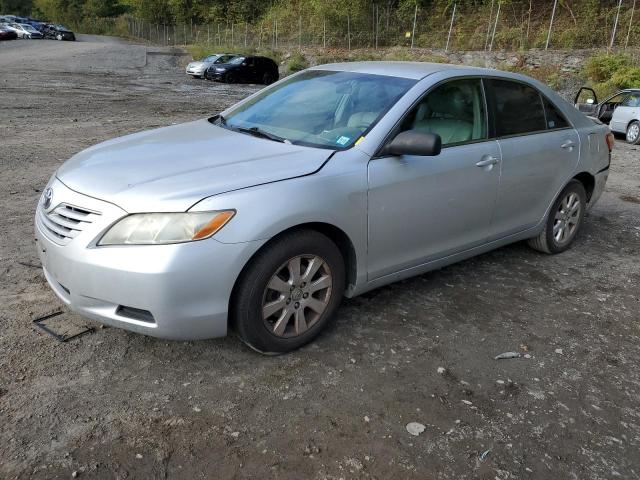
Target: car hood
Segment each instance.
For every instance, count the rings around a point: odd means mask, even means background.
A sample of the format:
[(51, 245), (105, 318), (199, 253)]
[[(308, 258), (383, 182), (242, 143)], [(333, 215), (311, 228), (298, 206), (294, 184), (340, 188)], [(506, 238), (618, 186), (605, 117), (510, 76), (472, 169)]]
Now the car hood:
[(117, 205), (130, 213), (140, 212), (185, 211), (203, 198), (230, 191), (310, 174), (321, 168), (334, 151), (282, 143), (232, 131), (212, 124), (205, 119), (193, 122), (138, 133), (100, 143), (75, 155), (61, 166), (56, 174), (57, 178), (73, 190)]

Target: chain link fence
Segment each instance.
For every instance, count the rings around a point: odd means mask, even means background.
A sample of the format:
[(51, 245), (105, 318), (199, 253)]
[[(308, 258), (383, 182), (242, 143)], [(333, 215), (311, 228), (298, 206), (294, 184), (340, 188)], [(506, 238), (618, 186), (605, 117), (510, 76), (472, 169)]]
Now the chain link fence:
[(416, 8), (412, 12), (380, 8), (375, 5), (368, 16), (360, 15), (354, 18), (348, 14), (328, 19), (315, 17), (304, 12), (291, 12), (283, 18), (272, 17), (258, 23), (213, 22), (203, 25), (194, 23), (173, 25), (146, 22), (133, 18), (125, 18), (128, 36), (164, 46), (207, 45), (213, 47), (267, 49), (271, 50), (313, 47), (347, 49), (401, 47), (438, 49), (455, 51), (472, 50), (503, 50), (520, 51), (535, 48), (588, 48), (611, 47), (625, 48), (640, 45), (640, 25), (633, 25), (635, 7), (621, 10), (621, 3), (615, 2), (608, 8), (599, 10), (597, 16), (587, 12), (561, 10), (555, 1), (553, 8), (529, 2), (520, 2), (518, 7), (498, 1), (480, 8), (465, 7), (453, 3), (454, 8), (438, 12)]

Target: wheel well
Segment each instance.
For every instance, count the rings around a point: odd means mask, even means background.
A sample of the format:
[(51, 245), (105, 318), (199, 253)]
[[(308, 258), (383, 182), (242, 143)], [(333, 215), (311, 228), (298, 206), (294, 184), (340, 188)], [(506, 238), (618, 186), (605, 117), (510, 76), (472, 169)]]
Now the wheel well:
[(325, 235), (334, 242), (339, 249), (344, 259), (345, 263), (346, 280), (345, 284), (347, 289), (356, 283), (357, 273), (356, 253), (353, 244), (347, 234), (339, 228), (333, 225), (322, 222), (310, 222), (291, 227), (281, 232), (274, 236), (259, 249), (247, 262), (235, 281), (229, 301), (229, 326), (233, 324), (233, 307), (236, 288), (245, 272), (246, 268), (257, 254), (267, 245), (276, 240), (281, 236), (287, 233), (298, 230), (314, 230)]
[(581, 182), (585, 189), (587, 197), (587, 202), (591, 201), (591, 197), (595, 187), (595, 180), (594, 176), (587, 172), (583, 172), (573, 177), (573, 178)]

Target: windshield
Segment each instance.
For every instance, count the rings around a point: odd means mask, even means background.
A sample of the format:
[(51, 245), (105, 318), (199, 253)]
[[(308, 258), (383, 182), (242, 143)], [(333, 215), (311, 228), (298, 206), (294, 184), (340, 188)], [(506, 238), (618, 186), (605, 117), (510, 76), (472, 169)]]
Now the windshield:
[(290, 78), (279, 85), (260, 94), (229, 113), (224, 120), (227, 128), (258, 129), (293, 143), (333, 149), (345, 149), (350, 147), (384, 115), (416, 82), (410, 79), (378, 75), (349, 72), (310, 70)]
[(231, 64), (241, 64), (245, 59), (245, 57), (235, 57), (228, 62)]
[(201, 60), (203, 62), (213, 62), (220, 57), (218, 56), (220, 55), (211, 55), (206, 57)]
[(55, 28), (62, 31), (68, 31), (68, 30), (65, 26), (61, 25), (56, 25)]

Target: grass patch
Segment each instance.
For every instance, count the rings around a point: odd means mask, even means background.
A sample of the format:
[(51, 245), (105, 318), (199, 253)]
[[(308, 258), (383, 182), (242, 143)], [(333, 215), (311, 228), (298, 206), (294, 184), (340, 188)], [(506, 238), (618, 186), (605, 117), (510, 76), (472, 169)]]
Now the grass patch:
[(291, 54), (287, 61), (287, 73), (294, 73), (305, 69), (309, 67), (309, 62), (305, 56), (299, 51)]

